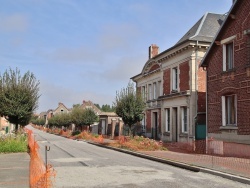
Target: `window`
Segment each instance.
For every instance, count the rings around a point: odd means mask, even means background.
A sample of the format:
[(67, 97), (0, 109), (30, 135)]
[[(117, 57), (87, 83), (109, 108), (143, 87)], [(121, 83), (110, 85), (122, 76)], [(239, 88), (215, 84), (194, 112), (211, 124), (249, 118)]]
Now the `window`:
[(225, 39), (221, 41), (221, 44), (223, 44), (223, 71), (225, 71), (232, 70), (234, 67), (234, 45), (233, 41), (235, 38), (235, 36), (231, 36), (231, 37)]
[(172, 69), (172, 90), (177, 90), (178, 88), (178, 72), (177, 67), (176, 67)]
[(182, 132), (187, 132), (187, 107), (182, 107)]
[(145, 133), (146, 131), (145, 117), (145, 114), (143, 114), (143, 118), (141, 122), (142, 128), (142, 133)]
[(165, 119), (166, 131), (169, 132), (170, 130), (170, 109), (165, 109)]
[(159, 91), (158, 96), (160, 96), (162, 95), (161, 88), (161, 81), (158, 81), (158, 93)]
[(148, 89), (148, 99), (151, 100), (152, 98), (152, 86), (153, 85), (149, 84)]
[(146, 99), (146, 90), (145, 86), (142, 86), (142, 97), (145, 101)]
[(222, 96), (222, 122), (223, 126), (236, 126), (236, 103), (237, 105), (236, 99), (236, 95), (228, 95), (226, 96)]
[(156, 82), (154, 82), (153, 85), (153, 99), (156, 99), (157, 97), (157, 91)]

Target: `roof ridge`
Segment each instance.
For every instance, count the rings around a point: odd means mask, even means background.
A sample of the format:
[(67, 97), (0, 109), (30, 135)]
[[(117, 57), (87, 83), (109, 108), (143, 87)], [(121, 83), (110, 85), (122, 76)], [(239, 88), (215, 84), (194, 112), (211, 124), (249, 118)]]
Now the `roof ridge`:
[(206, 12), (203, 16), (201, 23), (200, 23), (198, 28), (195, 34), (196, 35), (194, 35), (188, 39), (191, 39), (197, 36), (198, 36), (199, 33), (204, 23), (206, 18), (207, 18), (208, 12)]

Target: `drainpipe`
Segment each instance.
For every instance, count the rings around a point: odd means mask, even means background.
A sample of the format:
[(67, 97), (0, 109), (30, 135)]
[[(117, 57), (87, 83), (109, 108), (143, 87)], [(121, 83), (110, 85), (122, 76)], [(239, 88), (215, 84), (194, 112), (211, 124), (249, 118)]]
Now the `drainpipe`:
[(198, 61), (198, 45), (199, 41), (197, 39), (196, 43), (196, 47), (195, 62), (195, 89), (196, 93), (195, 94), (196, 108), (195, 107), (196, 111), (195, 115), (193, 119), (194, 124), (194, 128), (193, 133), (194, 131), (193, 139), (195, 142), (195, 133), (196, 123), (198, 107), (198, 95), (197, 80), (197, 69), (198, 65), (197, 67)]

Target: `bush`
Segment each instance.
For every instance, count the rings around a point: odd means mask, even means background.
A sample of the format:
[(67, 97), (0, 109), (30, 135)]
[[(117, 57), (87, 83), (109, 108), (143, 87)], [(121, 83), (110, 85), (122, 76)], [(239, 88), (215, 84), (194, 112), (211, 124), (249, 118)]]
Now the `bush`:
[(79, 135), (81, 133), (78, 129), (77, 131), (73, 131), (72, 134), (72, 136)]
[(19, 134), (15, 135), (6, 135), (1, 137), (0, 140), (0, 153), (10, 153), (23, 152), (27, 152), (27, 136), (24, 134)]

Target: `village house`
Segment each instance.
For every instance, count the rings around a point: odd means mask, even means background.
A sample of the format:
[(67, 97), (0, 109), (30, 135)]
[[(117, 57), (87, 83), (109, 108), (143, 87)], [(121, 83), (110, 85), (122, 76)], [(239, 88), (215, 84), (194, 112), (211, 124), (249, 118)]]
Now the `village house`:
[(224, 19), (224, 15), (211, 13), (206, 13), (193, 26), (175, 45), (161, 53), (158, 53), (159, 49), (157, 45), (151, 45), (149, 48), (149, 58), (142, 69), (141, 73), (131, 78), (136, 84), (137, 90), (139, 90), (146, 102), (147, 106), (144, 112), (144, 118), (142, 122), (142, 125), (145, 136), (169, 142), (190, 142), (197, 137), (201, 137), (205, 140), (205, 129), (198, 134), (196, 134), (196, 127), (201, 126), (205, 127), (206, 117), (206, 110), (205, 89), (206, 91), (205, 71), (201, 68), (199, 68), (200, 63)]
[(250, 84), (250, 0), (236, 0), (234, 3), (226, 17), (224, 22), (203, 60), (201, 65), (207, 73), (207, 136), (214, 141), (210, 146), (214, 148), (214, 153), (227, 155), (250, 156)]

